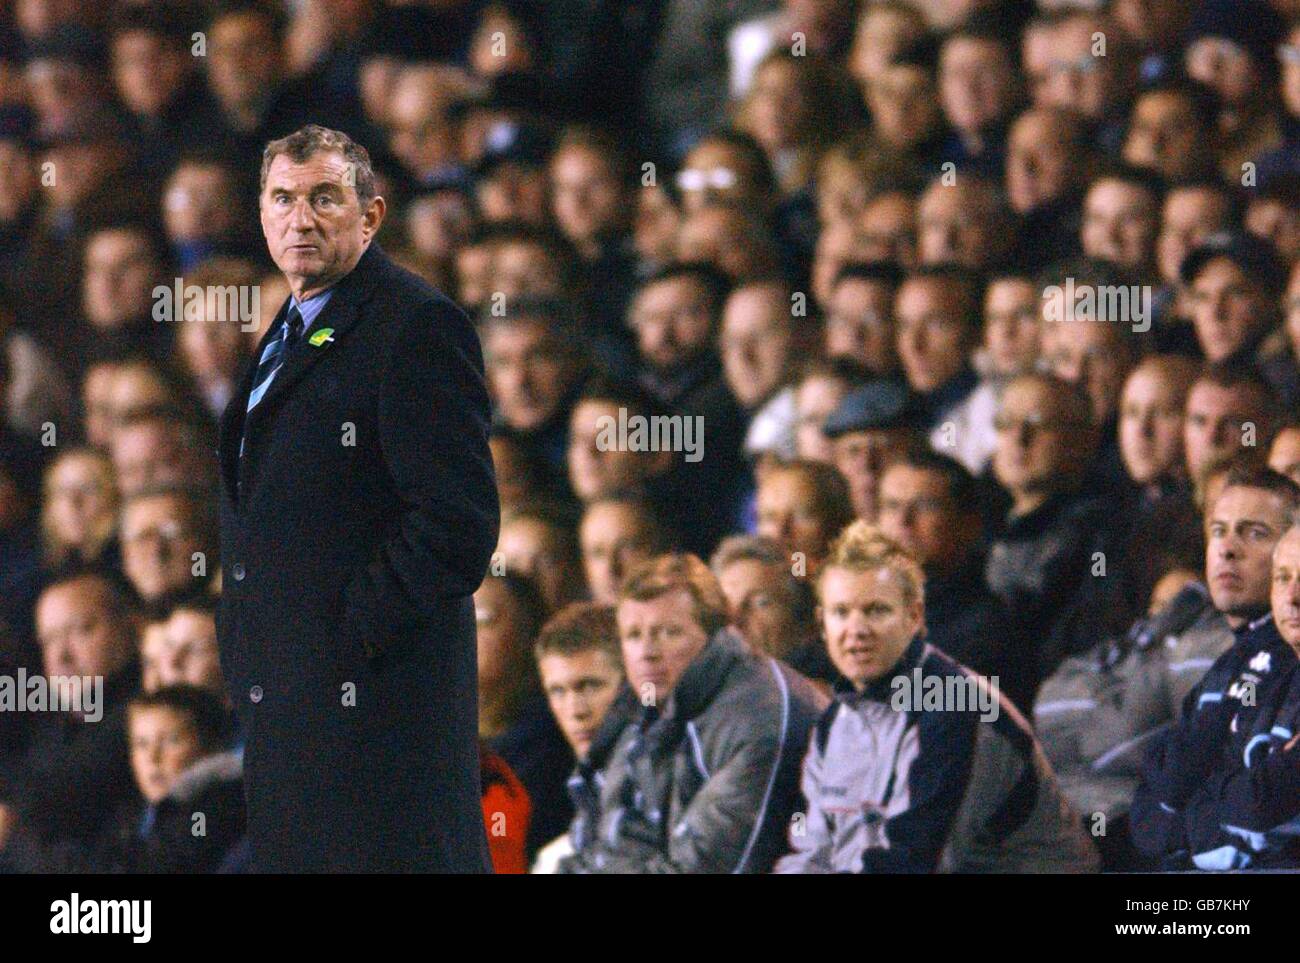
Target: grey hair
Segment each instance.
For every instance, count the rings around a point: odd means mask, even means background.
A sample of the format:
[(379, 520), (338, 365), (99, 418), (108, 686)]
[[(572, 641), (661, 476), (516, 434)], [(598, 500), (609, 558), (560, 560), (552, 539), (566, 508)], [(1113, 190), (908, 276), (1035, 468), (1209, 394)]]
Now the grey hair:
[(264, 147), (259, 184), (259, 194), (265, 190), (270, 168), (276, 156), (285, 155), (296, 163), (302, 163), (320, 152), (340, 152), (351, 171), (359, 205), (364, 209), (376, 195), (375, 181), (370, 156), (366, 148), (352, 140), (346, 133), (313, 124), (309, 124), (284, 137), (270, 142)]

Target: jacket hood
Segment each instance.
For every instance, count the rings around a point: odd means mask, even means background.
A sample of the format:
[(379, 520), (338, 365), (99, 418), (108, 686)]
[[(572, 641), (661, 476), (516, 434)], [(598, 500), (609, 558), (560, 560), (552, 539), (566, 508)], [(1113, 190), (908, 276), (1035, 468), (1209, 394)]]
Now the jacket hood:
[(183, 771), (177, 778), (166, 799), (177, 802), (192, 802), (206, 791), (220, 783), (237, 781), (243, 778), (242, 754), (233, 750), (207, 756), (199, 760)]

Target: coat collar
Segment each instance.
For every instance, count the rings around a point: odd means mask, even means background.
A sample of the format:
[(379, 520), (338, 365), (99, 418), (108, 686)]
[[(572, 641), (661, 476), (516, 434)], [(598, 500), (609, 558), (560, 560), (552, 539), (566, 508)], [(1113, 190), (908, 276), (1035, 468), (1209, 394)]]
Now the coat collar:
[(333, 341), (339, 340), (362, 319), (361, 307), (372, 295), (378, 278), (390, 262), (376, 241), (372, 241), (353, 270), (338, 281), (327, 304), (290, 352), (288, 358), (259, 403), (248, 417), (248, 424), (245, 430), (246, 405), (259, 360), (267, 344), (275, 337), (293, 299), (287, 298), (255, 350), (221, 418), (219, 441), (222, 480), (232, 500), (236, 499), (240, 438), (247, 434), (247, 445), (254, 445), (257, 429), (269, 414), (329, 349), (331, 341), (316, 346), (309, 343), (313, 333), (331, 327)]

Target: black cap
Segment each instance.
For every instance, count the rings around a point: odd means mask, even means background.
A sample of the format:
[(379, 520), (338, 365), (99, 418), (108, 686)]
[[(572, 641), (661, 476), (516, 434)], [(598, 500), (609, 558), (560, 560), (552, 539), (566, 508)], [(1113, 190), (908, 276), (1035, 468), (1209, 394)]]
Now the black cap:
[(1271, 243), (1248, 232), (1219, 232), (1209, 236), (1196, 248), (1187, 255), (1180, 266), (1179, 275), (1184, 284), (1190, 284), (1210, 261), (1219, 258), (1227, 258), (1274, 294), (1280, 294), (1287, 282), (1286, 268)]
[(823, 427), (824, 434), (830, 438), (861, 431), (898, 429), (910, 426), (913, 406), (907, 389), (898, 382), (890, 380), (878, 380), (850, 392), (827, 417)]
[(489, 176), (500, 164), (517, 163), (538, 167), (545, 165), (551, 146), (551, 138), (544, 128), (536, 124), (521, 122), (504, 121), (492, 126), (487, 137), (484, 152), (475, 167), (475, 175), (481, 178)]

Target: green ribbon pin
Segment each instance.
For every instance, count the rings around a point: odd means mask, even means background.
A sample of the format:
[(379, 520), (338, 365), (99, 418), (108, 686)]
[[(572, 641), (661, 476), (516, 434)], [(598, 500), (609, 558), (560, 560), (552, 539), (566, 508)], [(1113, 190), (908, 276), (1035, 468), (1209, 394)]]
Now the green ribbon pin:
[(323, 328), (313, 333), (308, 342), (315, 347), (320, 347), (322, 344), (333, 341), (332, 335), (334, 328)]

